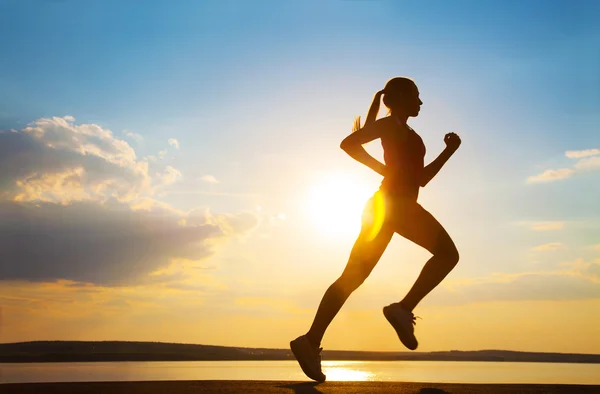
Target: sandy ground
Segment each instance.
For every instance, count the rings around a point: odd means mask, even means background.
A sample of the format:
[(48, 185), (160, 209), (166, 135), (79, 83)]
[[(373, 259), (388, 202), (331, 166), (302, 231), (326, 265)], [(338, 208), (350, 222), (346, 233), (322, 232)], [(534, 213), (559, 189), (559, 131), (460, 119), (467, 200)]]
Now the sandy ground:
[(444, 384), (389, 382), (328, 382), (320, 384), (307, 382), (253, 381), (153, 381), (149, 382), (100, 382), (0, 384), (0, 394), (30, 394), (34, 393), (55, 394), (83, 393), (87, 394), (108, 393), (126, 394), (191, 393), (265, 393), (311, 394), (368, 393), (452, 394), (483, 393), (519, 394), (540, 393), (600, 393), (600, 386), (570, 385), (545, 385), (505, 384), (496, 385), (488, 384)]

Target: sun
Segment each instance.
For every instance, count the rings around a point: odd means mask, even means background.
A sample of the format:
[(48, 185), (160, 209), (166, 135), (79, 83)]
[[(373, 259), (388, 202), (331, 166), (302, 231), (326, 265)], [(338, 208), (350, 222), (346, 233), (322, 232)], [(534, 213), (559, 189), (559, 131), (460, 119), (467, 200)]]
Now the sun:
[(354, 176), (343, 173), (330, 173), (322, 175), (308, 191), (307, 200), (307, 214), (320, 232), (325, 235), (332, 236), (342, 236), (357, 235), (360, 229), (361, 221), (361, 215), (364, 205), (374, 192), (365, 182)]

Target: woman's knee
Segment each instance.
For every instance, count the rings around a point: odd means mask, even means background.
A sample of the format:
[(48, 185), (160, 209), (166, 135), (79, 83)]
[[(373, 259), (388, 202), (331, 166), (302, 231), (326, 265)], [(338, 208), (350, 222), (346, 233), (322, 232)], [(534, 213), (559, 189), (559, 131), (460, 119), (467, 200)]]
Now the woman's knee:
[(441, 237), (434, 252), (434, 255), (442, 257), (445, 262), (452, 267), (456, 266), (459, 260), (459, 253), (454, 243), (450, 237), (446, 236), (447, 237)]
[(346, 293), (350, 294), (363, 284), (366, 279), (368, 275), (362, 272), (362, 270), (350, 270), (345, 272), (344, 272), (336, 282), (341, 290)]

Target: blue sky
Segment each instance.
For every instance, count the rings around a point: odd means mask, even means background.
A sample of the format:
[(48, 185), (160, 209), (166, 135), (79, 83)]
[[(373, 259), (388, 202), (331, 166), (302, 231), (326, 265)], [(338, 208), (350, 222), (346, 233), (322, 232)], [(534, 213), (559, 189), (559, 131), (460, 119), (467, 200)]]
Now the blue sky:
[[(350, 175), (365, 197), (376, 189), (380, 179), (339, 150), (339, 142), (349, 133), (354, 115), (365, 115), (374, 93), (395, 75), (411, 76), (419, 87), (424, 104), (420, 117), (409, 121), (427, 143), (427, 162), (443, 149), (443, 135), (454, 130), (464, 139), (460, 151), (421, 194), (421, 200), (449, 230), (461, 250), (461, 263), (450, 279), (476, 282), (490, 277), (555, 271), (581, 258), (588, 270), (599, 264), (600, 200), (598, 149), (600, 145), (600, 3), (596, 1), (451, 1), (287, 1), (176, 1), (7, 1), (0, 3), (0, 129), (29, 133), (25, 127), (43, 118), (61, 117), (68, 120), (37, 125), (43, 130), (55, 130), (68, 149), (100, 157), (113, 164), (125, 159), (129, 175), (110, 178), (119, 170), (111, 167), (110, 176), (90, 161), (78, 166), (97, 177), (95, 198), (58, 180), (81, 174), (66, 165), (24, 190), (7, 192), (7, 198), (29, 202), (95, 204), (105, 186), (118, 184), (119, 203), (138, 207), (143, 197), (192, 221), (189, 212), (211, 211), (213, 225), (226, 223), (236, 235), (213, 252), (179, 253), (215, 269), (198, 280), (230, 288), (213, 296), (221, 302), (237, 299), (231, 289), (265, 269), (273, 273), (260, 287), (287, 280), (280, 271), (303, 275), (302, 267), (308, 259), (323, 276), (290, 298), (307, 308), (298, 327), (305, 325), (325, 286), (340, 272), (354, 235), (331, 238), (319, 235), (319, 225), (306, 216), (306, 196), (323, 174)], [(400, 241), (393, 242), (372, 282), (382, 286), (387, 276), (398, 275), (408, 284), (421, 265), (393, 266), (395, 260), (425, 260), (426, 254)], [(90, 123), (99, 126), (89, 133), (113, 132), (102, 143), (119, 148), (112, 152), (72, 146), (66, 135)], [(33, 154), (26, 162), (40, 174), (48, 163)], [(166, 253), (165, 261), (152, 261), (153, 271), (173, 266), (173, 254)], [(66, 267), (50, 280), (81, 280)], [(253, 301), (282, 298), (276, 287), (255, 297)], [(594, 278), (585, 302), (597, 302), (598, 284)], [(247, 218), (235, 215), (251, 211), (260, 224), (248, 227)], [(23, 178), (0, 178), (7, 186), (31, 176), (19, 173)], [(555, 230), (531, 231), (542, 222)], [(62, 166), (67, 160), (45, 152)], [(359, 218), (360, 207), (346, 214)], [(207, 334), (206, 341), (227, 341)], [(375, 143), (368, 150), (381, 153)], [(258, 339), (254, 343), (277, 346)]]

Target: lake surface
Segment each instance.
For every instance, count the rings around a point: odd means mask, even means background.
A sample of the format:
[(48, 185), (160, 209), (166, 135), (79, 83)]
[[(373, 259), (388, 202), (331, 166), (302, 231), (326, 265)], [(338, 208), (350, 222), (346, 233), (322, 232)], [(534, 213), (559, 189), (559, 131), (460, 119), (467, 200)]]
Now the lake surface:
[[(0, 363), (0, 383), (51, 382), (102, 381), (192, 380), (266, 380), (303, 381), (308, 380), (295, 361), (182, 361), (178, 362), (96, 362), (52, 363)], [(456, 383), (520, 383), (559, 384), (589, 384), (600, 385), (600, 364), (532, 363), (500, 362), (379, 361), (323, 361), (323, 369), (329, 381), (390, 381)]]

